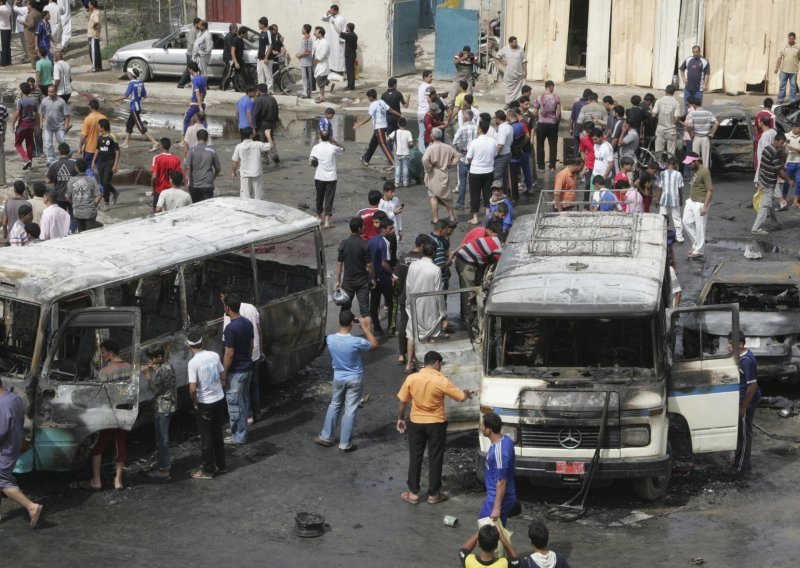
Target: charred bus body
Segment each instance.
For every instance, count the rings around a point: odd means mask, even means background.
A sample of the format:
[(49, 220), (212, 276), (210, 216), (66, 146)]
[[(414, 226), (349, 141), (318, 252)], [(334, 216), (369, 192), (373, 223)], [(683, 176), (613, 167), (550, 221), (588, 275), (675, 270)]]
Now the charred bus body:
[[(275, 384), (286, 380), (322, 352), (328, 303), (322, 239), (316, 219), (291, 207), (263, 201), (218, 198), (152, 217), (124, 222), (66, 238), (0, 251), (0, 369), (4, 384), (22, 397), (28, 410), (27, 425), (33, 448), (18, 460), (17, 471), (70, 469), (83, 463), (99, 431), (106, 428), (131, 429), (140, 417), (139, 408), (153, 399), (146, 382), (139, 382), (140, 354), (148, 345), (162, 345), (176, 372), (180, 396), (187, 383), (186, 363), (191, 356), (185, 340), (189, 329), (202, 330), (206, 349), (221, 351), (223, 311), (219, 295), (225, 290), (256, 306), (260, 312), (265, 363), (261, 365), (263, 379)], [(122, 358), (132, 365), (131, 377), (121, 381), (100, 382), (98, 344), (109, 337), (120, 343)]]
[[(515, 223), (502, 256), (488, 287), (483, 314), (481, 412), (497, 412), (503, 420), (503, 432), (515, 440), (516, 472), (541, 485), (580, 483), (590, 470), (596, 453), (598, 457), (594, 480), (629, 479), (641, 499), (654, 500), (664, 495), (671, 473), (670, 438), (680, 431), (693, 452), (735, 450), (738, 412), (738, 355), (725, 352), (704, 353), (701, 347), (684, 355), (683, 322), (689, 320), (702, 331), (707, 318), (726, 319), (730, 332), (738, 329), (737, 305), (709, 306), (672, 310), (667, 255), (666, 225), (663, 217), (651, 214), (573, 212), (558, 214), (547, 213), (520, 217)], [(479, 476), (489, 441), (480, 436)]]

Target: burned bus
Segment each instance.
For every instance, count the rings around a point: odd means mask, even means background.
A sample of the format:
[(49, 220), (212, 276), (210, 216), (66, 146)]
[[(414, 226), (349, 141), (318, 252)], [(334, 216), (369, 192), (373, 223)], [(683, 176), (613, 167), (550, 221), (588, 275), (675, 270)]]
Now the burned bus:
[[(185, 340), (189, 329), (202, 331), (205, 348), (221, 352), (223, 311), (220, 293), (236, 293), (243, 301), (254, 304), (260, 311), (264, 360), (262, 379), (276, 384), (287, 380), (322, 352), (328, 306), (322, 236), (315, 218), (290, 207), (265, 201), (217, 198), (151, 217), (123, 222), (65, 238), (0, 251), (0, 371), (4, 385), (22, 397), (27, 409), (26, 427), (32, 446), (17, 462), (17, 471), (71, 469), (84, 462), (99, 430), (110, 428), (132, 429), (137, 421), (145, 421), (153, 395), (146, 382), (139, 380), (142, 353), (149, 345), (162, 345), (176, 373), (180, 399), (187, 385), (187, 362), (191, 355)], [(100, 381), (99, 343), (111, 337), (122, 347), (120, 356), (131, 365), (131, 377), (111, 382)]]

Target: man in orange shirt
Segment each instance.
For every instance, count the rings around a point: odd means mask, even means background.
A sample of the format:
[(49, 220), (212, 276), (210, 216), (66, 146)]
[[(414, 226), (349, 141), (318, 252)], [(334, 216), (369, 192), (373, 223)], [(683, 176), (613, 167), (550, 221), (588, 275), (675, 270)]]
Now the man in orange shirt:
[[(424, 367), (418, 372), (410, 375), (406, 378), (397, 395), (400, 401), (396, 428), (399, 433), (408, 433), (410, 459), (407, 482), (409, 491), (401, 493), (401, 498), (409, 504), (419, 504), (422, 459), (427, 444), (429, 461), (429, 481), (428, 504), (437, 504), (447, 500), (447, 496), (441, 493), (443, 460), (447, 426), (444, 397), (448, 396), (459, 403), (471, 398), (477, 391), (460, 389), (442, 374), (443, 356), (435, 351), (428, 351), (424, 358)], [(405, 409), (411, 403), (410, 417), (407, 424), (405, 418)]]
[(79, 147), (87, 164), (91, 164), (93, 160), (100, 132), (99, 121), (108, 117), (99, 112), (99, 103), (97, 99), (93, 99), (88, 102), (89, 113), (83, 121), (81, 129), (81, 134)]
[(568, 163), (567, 167), (561, 170), (557, 175), (554, 182), (554, 199), (553, 206), (556, 211), (561, 212), (574, 209), (575, 205), (577, 179), (577, 175), (583, 167), (584, 161), (579, 158)]

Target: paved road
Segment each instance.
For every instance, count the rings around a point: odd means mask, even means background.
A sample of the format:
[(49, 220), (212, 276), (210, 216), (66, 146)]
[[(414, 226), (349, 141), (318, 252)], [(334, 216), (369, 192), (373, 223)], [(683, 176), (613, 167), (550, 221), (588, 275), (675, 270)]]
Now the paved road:
[[(477, 444), (476, 431), (449, 436), (445, 486), (454, 498), (439, 506), (409, 506), (398, 499), (405, 486), (407, 454), (405, 439), (394, 431), (395, 393), (404, 376), (395, 362), (396, 342), (385, 338), (379, 350), (367, 356), (366, 385), (373, 399), (360, 411), (355, 436), (360, 449), (349, 455), (311, 443), (321, 427), (330, 391), (329, 357), (324, 354), (289, 385), (269, 391), (267, 418), (255, 426), (249, 445), (232, 453), (230, 473), (211, 481), (190, 480), (188, 472), (199, 460), (198, 441), (189, 415), (178, 416), (174, 427), (175, 477), (167, 483), (152, 483), (140, 472), (148, 467), (153, 450), (152, 431), (144, 429), (131, 439), (132, 460), (126, 472), (126, 490), (90, 494), (73, 486), (88, 474), (35, 474), (21, 478), (25, 490), (41, 499), (45, 506), (42, 530), (30, 532), (19, 510), (3, 500), (0, 544), (4, 566), (22, 566), (111, 564), (133, 566), (308, 565), (456, 566), (456, 551), (473, 531), (483, 495), (473, 476), (473, 452)], [(794, 489), (798, 472), (796, 445), (756, 434), (755, 474), (750, 482), (726, 482), (717, 474), (727, 455), (700, 459), (692, 473), (675, 477), (670, 497), (663, 504), (641, 505), (624, 485), (598, 490), (590, 496), (590, 513), (582, 523), (551, 525), (552, 547), (568, 554), (572, 566), (663, 565), (686, 564), (690, 557), (703, 556), (709, 565), (797, 566), (798, 537), (794, 512), (800, 504)], [(677, 255), (685, 302), (690, 302), (717, 262), (742, 256), (754, 214), (748, 206), (753, 188), (746, 175), (716, 176), (715, 200), (710, 213), (708, 250), (703, 261), (688, 261), (681, 247)], [(281, 139), (281, 165), (270, 167), (265, 179), (268, 198), (292, 205), (313, 203), (312, 171), (307, 165), (308, 141), (301, 118), (291, 122), (295, 125)], [(326, 258), (331, 271), (337, 243), (347, 235), (346, 218), (365, 205), (367, 191), (382, 186), (381, 160), (376, 157), (372, 168), (364, 168), (357, 161), (364, 144), (348, 141), (342, 163), (335, 215), (338, 225), (325, 233)], [(541, 517), (547, 506), (568, 499), (570, 491), (538, 491), (520, 482), (525, 514), (509, 522), (521, 549), (528, 520)], [(416, 234), (430, 230), (427, 200), (423, 187), (401, 190), (407, 238), (403, 250)], [(799, 210), (780, 213), (785, 230), (760, 240), (766, 246), (793, 252), (777, 256), (796, 258)], [(146, 187), (127, 185), (107, 222), (147, 214)], [(323, 538), (303, 540), (293, 536), (294, 515), (302, 510), (323, 514), (330, 529)], [(228, 173), (231, 139), (217, 141), (224, 166), (220, 194), (236, 194)], [(771, 431), (795, 434), (798, 420), (782, 421), (769, 411), (758, 420)], [(138, 142), (125, 158), (124, 169), (149, 163), (146, 142)], [(627, 516), (636, 509), (654, 517), (631, 525)], [(462, 520), (457, 528), (444, 526), (441, 519), (448, 513)], [(520, 214), (533, 212), (531, 203), (518, 208)], [(456, 235), (459, 239), (467, 228), (463, 222)], [(170, 132), (159, 127), (156, 136)]]

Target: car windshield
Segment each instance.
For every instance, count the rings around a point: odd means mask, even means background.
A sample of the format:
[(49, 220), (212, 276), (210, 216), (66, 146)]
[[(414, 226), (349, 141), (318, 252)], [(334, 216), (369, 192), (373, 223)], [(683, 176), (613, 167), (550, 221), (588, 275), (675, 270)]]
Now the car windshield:
[(8, 299), (0, 298), (0, 372), (11, 374), (24, 374), (29, 369), (34, 349), (40, 312), (39, 306)]
[(738, 303), (740, 311), (754, 311), (758, 312), (781, 311), (800, 312), (800, 295), (797, 287), (793, 284), (732, 284), (714, 283), (711, 288), (703, 303), (705, 305)]
[(510, 367), (517, 375), (521, 369), (564, 367), (592, 368), (605, 367), (652, 368), (654, 364), (653, 329), (651, 318), (550, 318), (498, 316), (493, 318), (490, 331), (491, 353), (489, 359), (490, 374), (504, 374)]

